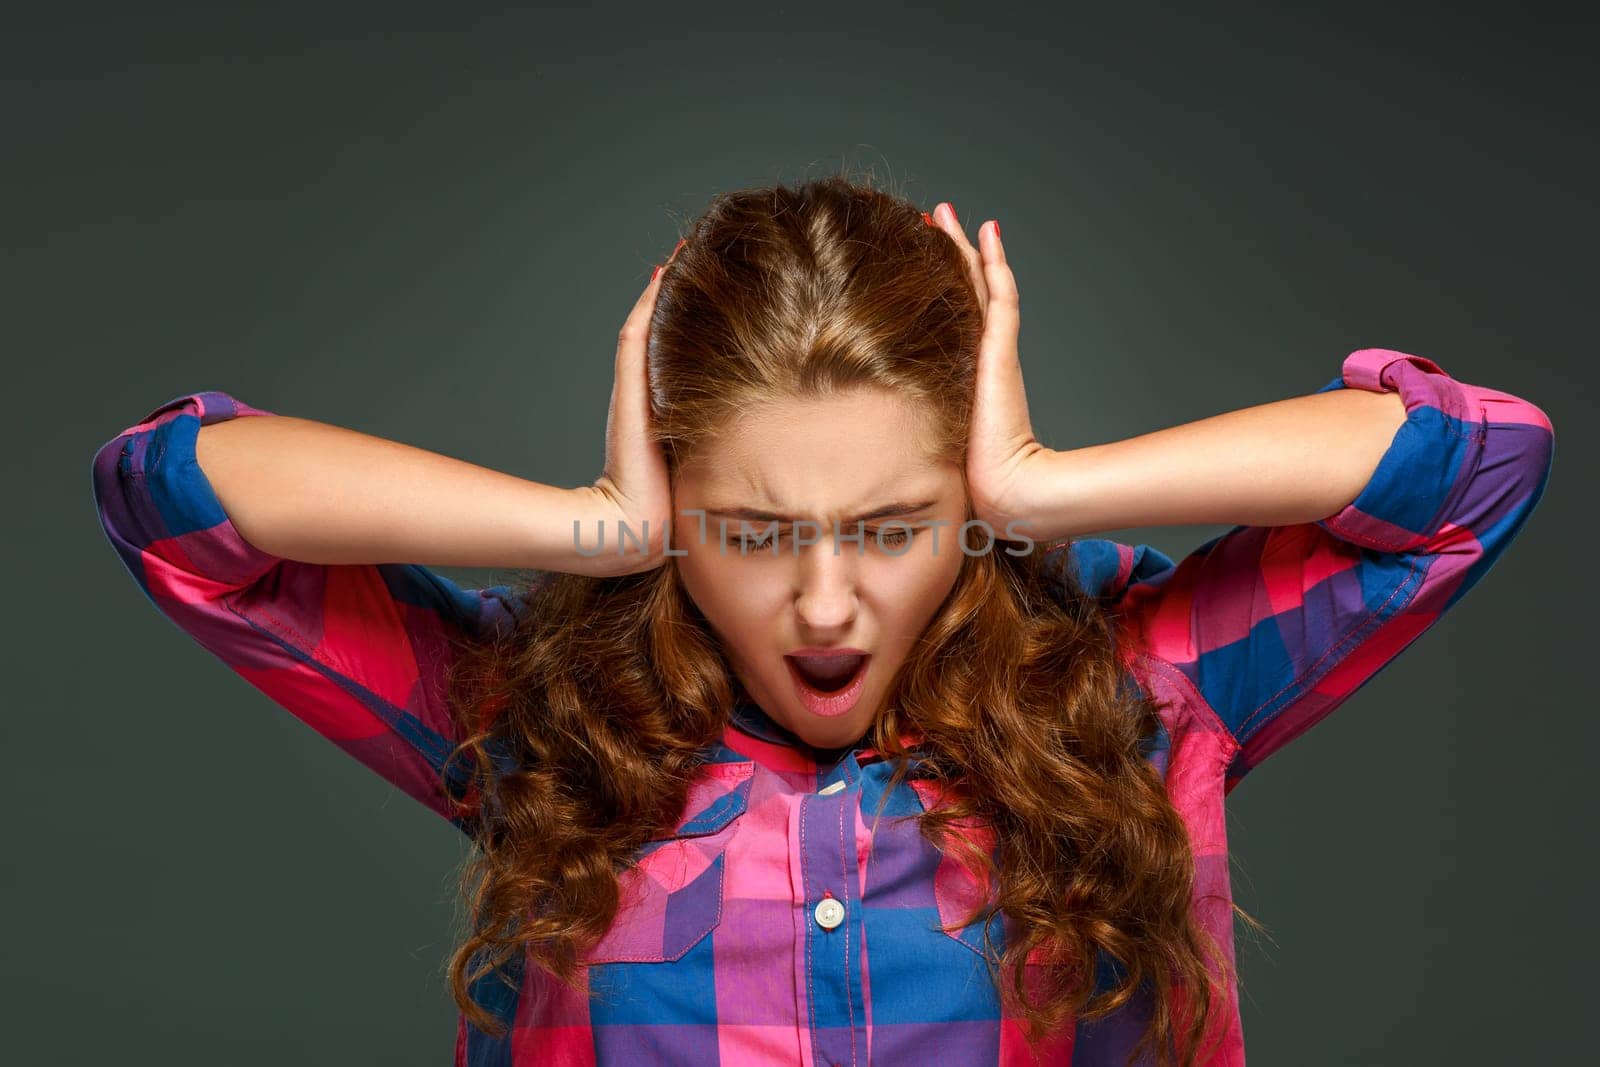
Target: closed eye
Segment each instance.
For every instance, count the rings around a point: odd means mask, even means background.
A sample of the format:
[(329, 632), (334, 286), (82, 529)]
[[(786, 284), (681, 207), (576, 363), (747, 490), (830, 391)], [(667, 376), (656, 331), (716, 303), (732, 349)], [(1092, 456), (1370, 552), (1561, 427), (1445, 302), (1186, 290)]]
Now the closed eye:
[[(740, 549), (742, 554), (766, 550), (775, 555), (786, 537), (793, 541), (793, 532), (791, 528), (774, 529), (768, 527), (749, 532), (734, 533), (724, 531), (723, 545)], [(908, 544), (924, 524), (902, 522), (892, 526), (861, 529), (859, 548), (863, 552), (869, 545), (891, 550)], [(841, 528), (841, 545), (849, 545), (855, 536), (846, 528)], [(816, 544), (823, 542), (814, 540), (807, 543)], [(841, 553), (847, 549), (840, 547)]]
[(875, 542), (887, 547), (899, 547), (908, 543), (912, 538), (914, 531), (898, 527), (893, 528), (881, 528), (867, 532), (873, 537)]

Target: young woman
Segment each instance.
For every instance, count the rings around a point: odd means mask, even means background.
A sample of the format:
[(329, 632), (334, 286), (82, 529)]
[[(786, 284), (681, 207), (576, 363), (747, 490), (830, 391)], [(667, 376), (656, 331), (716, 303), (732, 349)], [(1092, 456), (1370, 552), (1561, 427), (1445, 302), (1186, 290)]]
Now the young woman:
[[(1019, 295), (994, 221), (971, 243), (949, 204), (929, 214), (868, 185), (836, 177), (718, 197), (643, 291), (619, 335), (603, 474), (589, 487), (556, 489), (350, 430), (263, 411), (215, 390), (172, 399), (106, 444), (94, 459), (95, 493), (108, 537), (156, 607), (276, 703), (463, 831), (478, 846), (462, 880), (473, 923), (450, 962), (461, 1064), (801, 1064), (1242, 1063), (1223, 802), (1245, 774), (1347, 699), (1477, 583), (1522, 528), (1548, 481), (1554, 434), (1541, 409), (1510, 394), (1457, 381), (1426, 357), (1364, 347), (1316, 392), (1094, 447), (1055, 452), (1033, 437), (1019, 368)], [(1084, 536), (1098, 529), (1238, 522), (1176, 564), (1153, 549)], [(465, 591), (422, 563), (528, 571), (517, 584)]]

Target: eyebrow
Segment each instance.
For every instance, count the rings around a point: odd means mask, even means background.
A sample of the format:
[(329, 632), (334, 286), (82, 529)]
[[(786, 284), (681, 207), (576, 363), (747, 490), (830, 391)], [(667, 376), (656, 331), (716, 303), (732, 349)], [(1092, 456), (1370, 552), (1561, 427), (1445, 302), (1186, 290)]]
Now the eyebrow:
[[(920, 501), (895, 501), (844, 520), (846, 524), (899, 515), (911, 514), (929, 509), (939, 502), (935, 499)], [(705, 511), (709, 515), (753, 521), (794, 523), (803, 517), (785, 515), (747, 507), (709, 508)]]

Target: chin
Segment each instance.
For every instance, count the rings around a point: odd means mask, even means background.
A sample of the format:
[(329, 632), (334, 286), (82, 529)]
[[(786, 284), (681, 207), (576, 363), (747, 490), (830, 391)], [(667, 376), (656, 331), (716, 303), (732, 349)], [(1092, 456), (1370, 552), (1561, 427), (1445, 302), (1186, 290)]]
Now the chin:
[(835, 749), (850, 746), (860, 739), (865, 732), (865, 728), (855, 730), (839, 729), (832, 731), (825, 735), (815, 734), (810, 736), (803, 734), (798, 735), (814, 748), (823, 749)]
[(859, 717), (852, 714), (841, 719), (825, 723), (818, 723), (813, 716), (804, 731), (791, 727), (791, 731), (814, 748), (833, 749), (864, 743), (864, 737), (870, 730), (874, 717), (870, 715)]

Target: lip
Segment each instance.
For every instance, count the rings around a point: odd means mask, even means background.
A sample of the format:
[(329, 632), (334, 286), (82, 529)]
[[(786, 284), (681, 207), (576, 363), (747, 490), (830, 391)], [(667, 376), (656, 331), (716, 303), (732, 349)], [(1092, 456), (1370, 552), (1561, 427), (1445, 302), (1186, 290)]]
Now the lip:
[[(832, 718), (844, 715), (853, 709), (860, 698), (871, 662), (870, 654), (857, 649), (847, 648), (822, 649), (811, 647), (797, 650), (784, 656), (784, 661), (801, 703), (816, 716)], [(840, 690), (825, 693), (814, 688), (806, 681), (791, 658), (792, 655), (817, 656), (862, 656), (863, 661), (849, 685)]]

